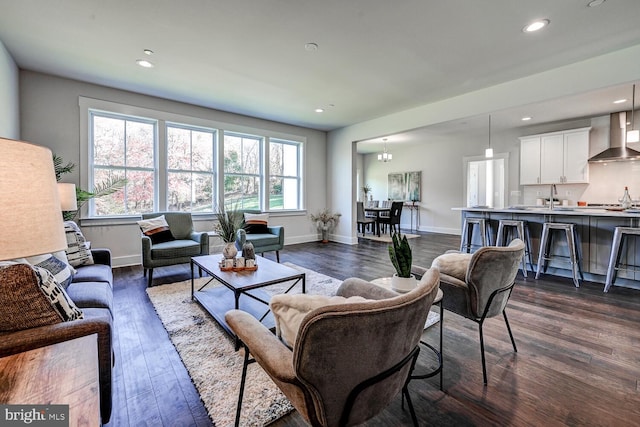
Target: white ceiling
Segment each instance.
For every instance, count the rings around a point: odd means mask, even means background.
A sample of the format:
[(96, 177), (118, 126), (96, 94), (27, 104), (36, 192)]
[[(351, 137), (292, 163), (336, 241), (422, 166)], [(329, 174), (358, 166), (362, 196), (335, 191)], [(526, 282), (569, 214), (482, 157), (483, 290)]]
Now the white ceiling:
[[(640, 44), (640, 0), (608, 0), (598, 7), (586, 7), (590, 0), (398, 0), (185, 0), (181, 1), (137, 0), (0, 0), (0, 38), (20, 68), (32, 70), (203, 106), (323, 130), (331, 130), (423, 105)], [(521, 115), (534, 115), (539, 122), (605, 114), (617, 108), (610, 103), (619, 97), (630, 97), (631, 88), (625, 84), (525, 108), (494, 113), (496, 129), (518, 123)], [(537, 18), (550, 18), (551, 24), (540, 33), (526, 34), (520, 30), (528, 23)], [(458, 121), (431, 128), (430, 132), (452, 132), (464, 127)], [(486, 116), (466, 119), (466, 126), (486, 127)], [(142, 58), (156, 63), (153, 69), (143, 69), (134, 62)], [(318, 44), (317, 51), (305, 51), (305, 42)], [(147, 58), (142, 50), (151, 49), (155, 53)], [(313, 112), (316, 107), (326, 108), (324, 113)]]

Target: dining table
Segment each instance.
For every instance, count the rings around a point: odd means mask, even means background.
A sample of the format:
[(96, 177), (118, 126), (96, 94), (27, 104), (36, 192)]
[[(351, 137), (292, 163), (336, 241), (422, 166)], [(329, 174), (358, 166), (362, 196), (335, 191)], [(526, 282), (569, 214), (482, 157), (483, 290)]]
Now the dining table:
[(380, 232), (380, 228), (379, 217), (380, 219), (382, 213), (386, 213), (390, 214), (391, 208), (392, 207), (365, 207), (364, 209), (365, 213), (370, 212), (375, 213), (375, 217), (376, 231), (375, 231), (378, 237), (380, 237), (381, 233)]

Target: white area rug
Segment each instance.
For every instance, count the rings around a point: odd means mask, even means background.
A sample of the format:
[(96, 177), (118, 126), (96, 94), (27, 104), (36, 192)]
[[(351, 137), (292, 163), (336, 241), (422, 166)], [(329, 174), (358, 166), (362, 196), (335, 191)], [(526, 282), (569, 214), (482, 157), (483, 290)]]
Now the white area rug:
[[(199, 304), (191, 300), (191, 282), (187, 281), (147, 288), (147, 292), (160, 318), (183, 362), (215, 426), (232, 426), (234, 422), (244, 354), (242, 350), (235, 352), (233, 339), (203, 310)], [(256, 362), (248, 367), (247, 379), (243, 401), (240, 426), (263, 426), (285, 415), (294, 408)], [(289, 263), (284, 264), (305, 272), (307, 293), (334, 295), (341, 281)], [(262, 289), (271, 293), (283, 292), (287, 283), (264, 288)], [(209, 278), (198, 278), (196, 285), (205, 283)], [(300, 286), (296, 286), (291, 292), (300, 294)]]
[[(216, 427), (232, 426), (234, 422), (244, 354), (243, 350), (235, 352), (233, 340), (202, 308), (199, 304), (191, 300), (191, 281), (185, 281), (148, 288), (147, 292), (172, 342), (179, 354), (213, 422)], [(293, 407), (257, 363), (249, 364), (240, 422), (240, 426), (263, 426), (274, 421), (292, 411)], [(312, 294), (334, 295), (342, 281), (290, 263), (283, 263), (306, 273), (306, 292)], [(282, 293), (292, 282), (285, 283), (262, 288), (271, 294)], [(439, 314), (431, 310), (425, 328), (438, 322)], [(210, 278), (198, 278), (195, 286), (204, 284)], [(301, 288), (298, 284), (290, 293), (301, 293)]]
[[(365, 235), (358, 234), (358, 237), (379, 242), (390, 243), (392, 242), (391, 236), (386, 234), (381, 234), (380, 238), (376, 235), (368, 233), (365, 233)], [(407, 237), (407, 239), (412, 239), (421, 237), (419, 236), (421, 235), (407, 233), (403, 233), (402, 235)]]

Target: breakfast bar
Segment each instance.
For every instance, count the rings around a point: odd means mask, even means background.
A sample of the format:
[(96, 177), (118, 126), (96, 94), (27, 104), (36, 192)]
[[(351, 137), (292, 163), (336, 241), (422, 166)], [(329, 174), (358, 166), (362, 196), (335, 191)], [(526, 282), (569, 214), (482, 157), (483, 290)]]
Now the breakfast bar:
[[(609, 264), (615, 227), (640, 227), (640, 209), (600, 208), (564, 206), (551, 209), (547, 207), (515, 206), (502, 209), (479, 207), (453, 208), (462, 212), (462, 222), (467, 218), (484, 218), (494, 245), (498, 226), (500, 220), (520, 220), (525, 221), (530, 236), (529, 243), (534, 264), (538, 259), (543, 224), (551, 222), (574, 224), (582, 257), (582, 269), (585, 280), (604, 284)], [(640, 239), (632, 239), (623, 244), (621, 258), (627, 264), (640, 267)], [(640, 271), (626, 270), (619, 270), (615, 285), (640, 289)], [(546, 274), (568, 277), (572, 277), (571, 267), (561, 259), (552, 259)], [(559, 239), (552, 244), (554, 253), (568, 255), (568, 248), (566, 242)], [(480, 244), (479, 232), (473, 235), (474, 244)]]

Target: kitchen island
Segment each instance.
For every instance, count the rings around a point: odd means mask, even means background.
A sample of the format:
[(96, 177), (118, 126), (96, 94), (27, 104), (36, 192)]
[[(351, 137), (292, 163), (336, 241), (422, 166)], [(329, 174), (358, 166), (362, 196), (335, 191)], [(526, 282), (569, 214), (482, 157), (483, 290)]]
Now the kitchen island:
[[(551, 209), (544, 207), (517, 206), (501, 209), (479, 207), (453, 208), (462, 212), (462, 222), (466, 218), (484, 218), (489, 228), (493, 244), (495, 241), (499, 220), (506, 219), (526, 221), (530, 235), (530, 247), (535, 270), (540, 247), (540, 238), (544, 222), (559, 222), (575, 224), (582, 253), (582, 268), (586, 280), (604, 284), (608, 266), (614, 230), (616, 226), (640, 227), (640, 209), (621, 210), (614, 208), (567, 207), (561, 206)], [(640, 267), (640, 239), (631, 238), (623, 246), (622, 261)], [(620, 270), (614, 286), (622, 286), (640, 289), (640, 272)], [(565, 277), (572, 277), (569, 262), (556, 258), (550, 261), (547, 273)], [(556, 254), (568, 256), (566, 239), (554, 238), (552, 252)], [(479, 237), (474, 233), (474, 244), (480, 244)]]

